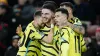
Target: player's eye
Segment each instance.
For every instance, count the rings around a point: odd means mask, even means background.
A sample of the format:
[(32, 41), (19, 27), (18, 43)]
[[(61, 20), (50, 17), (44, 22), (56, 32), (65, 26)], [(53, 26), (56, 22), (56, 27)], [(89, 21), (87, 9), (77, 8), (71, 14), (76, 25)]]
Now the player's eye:
[(59, 15), (55, 16), (58, 17), (59, 17)]
[(49, 15), (49, 13), (45, 13), (45, 15)]

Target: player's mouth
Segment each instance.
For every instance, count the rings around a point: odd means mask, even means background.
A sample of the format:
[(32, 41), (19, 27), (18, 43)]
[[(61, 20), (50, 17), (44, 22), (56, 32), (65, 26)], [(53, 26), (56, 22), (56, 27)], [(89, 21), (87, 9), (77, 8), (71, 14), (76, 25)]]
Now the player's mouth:
[(59, 22), (57, 21), (55, 21), (56, 25), (59, 25)]
[(49, 20), (47, 18), (43, 18), (43, 21), (46, 22)]

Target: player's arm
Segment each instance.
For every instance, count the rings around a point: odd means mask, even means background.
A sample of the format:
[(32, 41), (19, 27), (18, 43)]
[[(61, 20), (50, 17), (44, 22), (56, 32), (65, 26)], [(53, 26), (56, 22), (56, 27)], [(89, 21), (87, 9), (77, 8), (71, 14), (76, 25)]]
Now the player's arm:
[(38, 39), (43, 41), (47, 43), (52, 43), (53, 37), (53, 28), (51, 28), (50, 32), (47, 34), (46, 34), (39, 32), (35, 32), (33, 31), (35, 30), (31, 29), (32, 35), (31, 33), (29, 37), (31, 38), (29, 39)]
[(23, 40), (24, 34), (22, 31), (22, 29), (21, 25), (19, 25), (16, 30), (16, 34), (17, 34), (21, 37), (18, 42), (18, 46), (20, 46)]
[(19, 40), (18, 44), (19, 46), (23, 46), (23, 42), (25, 42), (24, 38), (27, 38), (30, 32), (29, 24), (28, 26), (27, 26), (24, 32), (22, 32), (22, 28), (21, 25), (19, 25), (16, 30), (16, 32), (21, 38)]
[(44, 37), (43, 40), (44, 41), (48, 43), (52, 43), (54, 32), (54, 25), (52, 19), (51, 21), (51, 27), (50, 31), (47, 36)]
[(53, 37), (54, 32), (53, 34), (54, 31), (54, 24), (52, 23), (54, 23), (52, 19), (51, 21), (51, 28), (49, 33), (47, 34), (42, 34), (42, 36), (41, 40), (47, 43), (52, 43)]
[(72, 24), (68, 22), (68, 26), (74, 30), (74, 31), (83, 35), (84, 33), (85, 35), (85, 30), (83, 26), (82, 25)]
[(53, 37), (53, 30), (55, 29), (51, 28), (50, 31), (47, 36), (44, 36), (44, 38), (42, 40), (47, 43), (52, 43)]

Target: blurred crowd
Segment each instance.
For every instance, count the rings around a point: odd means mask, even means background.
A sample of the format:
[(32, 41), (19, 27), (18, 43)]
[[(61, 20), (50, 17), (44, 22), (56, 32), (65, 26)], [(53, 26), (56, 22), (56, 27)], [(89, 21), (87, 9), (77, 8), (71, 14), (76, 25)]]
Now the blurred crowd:
[[(23, 32), (29, 22), (30, 22), (34, 19), (34, 15), (33, 17), (35, 11), (37, 10), (41, 10), (41, 7), (43, 3), (46, 0), (36, 0), (38, 1), (34, 0), (19, 0), (15, 1), (19, 3), (17, 4), (15, 4), (10, 6), (7, 0), (0, 0), (0, 56), (13, 56), (17, 53), (18, 49), (18, 46), (17, 46), (19, 38), (21, 38), (17, 35), (16, 34), (16, 29), (19, 24), (21, 24), (23, 29)], [(97, 11), (96, 8), (98, 7), (99, 8), (99, 5), (97, 7), (95, 7), (93, 6), (96, 6), (94, 1), (90, 0), (70, 0), (72, 1), (68, 0), (74, 4), (74, 14), (73, 12), (74, 16), (78, 17), (81, 21), (82, 21), (83, 25), (84, 26), (86, 31), (85, 32), (84, 38), (86, 41), (87, 46), (88, 48), (87, 52), (82, 55), (85, 56), (96, 56), (96, 55), (100, 56), (100, 26), (99, 28), (100, 24), (100, 15), (99, 11), (100, 13), (99, 9)], [(59, 6), (59, 3), (67, 1), (65, 0), (59, 1), (53, 0), (58, 3)], [(14, 3), (12, 2), (11, 2), (9, 3)]]

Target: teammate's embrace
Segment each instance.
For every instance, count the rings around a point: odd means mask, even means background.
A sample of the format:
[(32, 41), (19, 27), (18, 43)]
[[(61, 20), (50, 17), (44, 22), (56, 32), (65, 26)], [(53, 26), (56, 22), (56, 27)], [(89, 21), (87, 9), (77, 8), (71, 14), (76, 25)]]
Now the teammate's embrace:
[(81, 21), (76, 17), (75, 18), (73, 14), (74, 10), (74, 5), (72, 3), (68, 2), (64, 2), (60, 4), (60, 8), (64, 8), (64, 9), (68, 10), (68, 12), (69, 16), (67, 20), (68, 20), (67, 26), (68, 26), (73, 29), (73, 30), (79, 34), (82, 34), (82, 36), (85, 32), (85, 30), (83, 26), (82, 25)]
[(85, 43), (83, 38), (84, 30), (84, 29), (81, 22), (78, 18), (73, 16), (74, 7), (73, 6), (70, 2), (64, 2), (60, 4), (60, 8), (64, 8), (64, 9), (68, 10), (69, 17), (67, 18), (68, 22), (67, 22), (66, 26), (70, 27), (75, 33), (74, 35), (72, 34), (70, 35), (75, 37), (73, 38), (72, 36), (70, 39), (71, 41), (69, 43), (69, 56), (81, 56), (81, 53), (86, 51), (86, 48)]
[[(38, 41), (40, 40), (44, 40), (42, 41), (49, 43), (49, 42), (50, 41), (49, 37), (44, 36), (46, 35), (42, 33), (41, 35), (41, 32), (38, 30), (43, 27), (43, 25), (41, 15), (41, 11), (37, 11), (34, 16), (34, 21), (33, 21), (30, 23), (28, 25), (24, 32), (22, 32), (21, 25), (19, 25), (19, 28), (18, 26), (16, 32), (21, 38), (19, 42), (20, 42), (19, 50), (17, 54), (17, 56), (41, 56), (42, 55), (41, 52), (41, 47)], [(49, 39), (49, 41), (47, 41), (48, 39)], [(49, 35), (48, 34), (48, 36), (49, 36)], [(52, 39), (51, 38), (51, 40), (52, 40)]]

